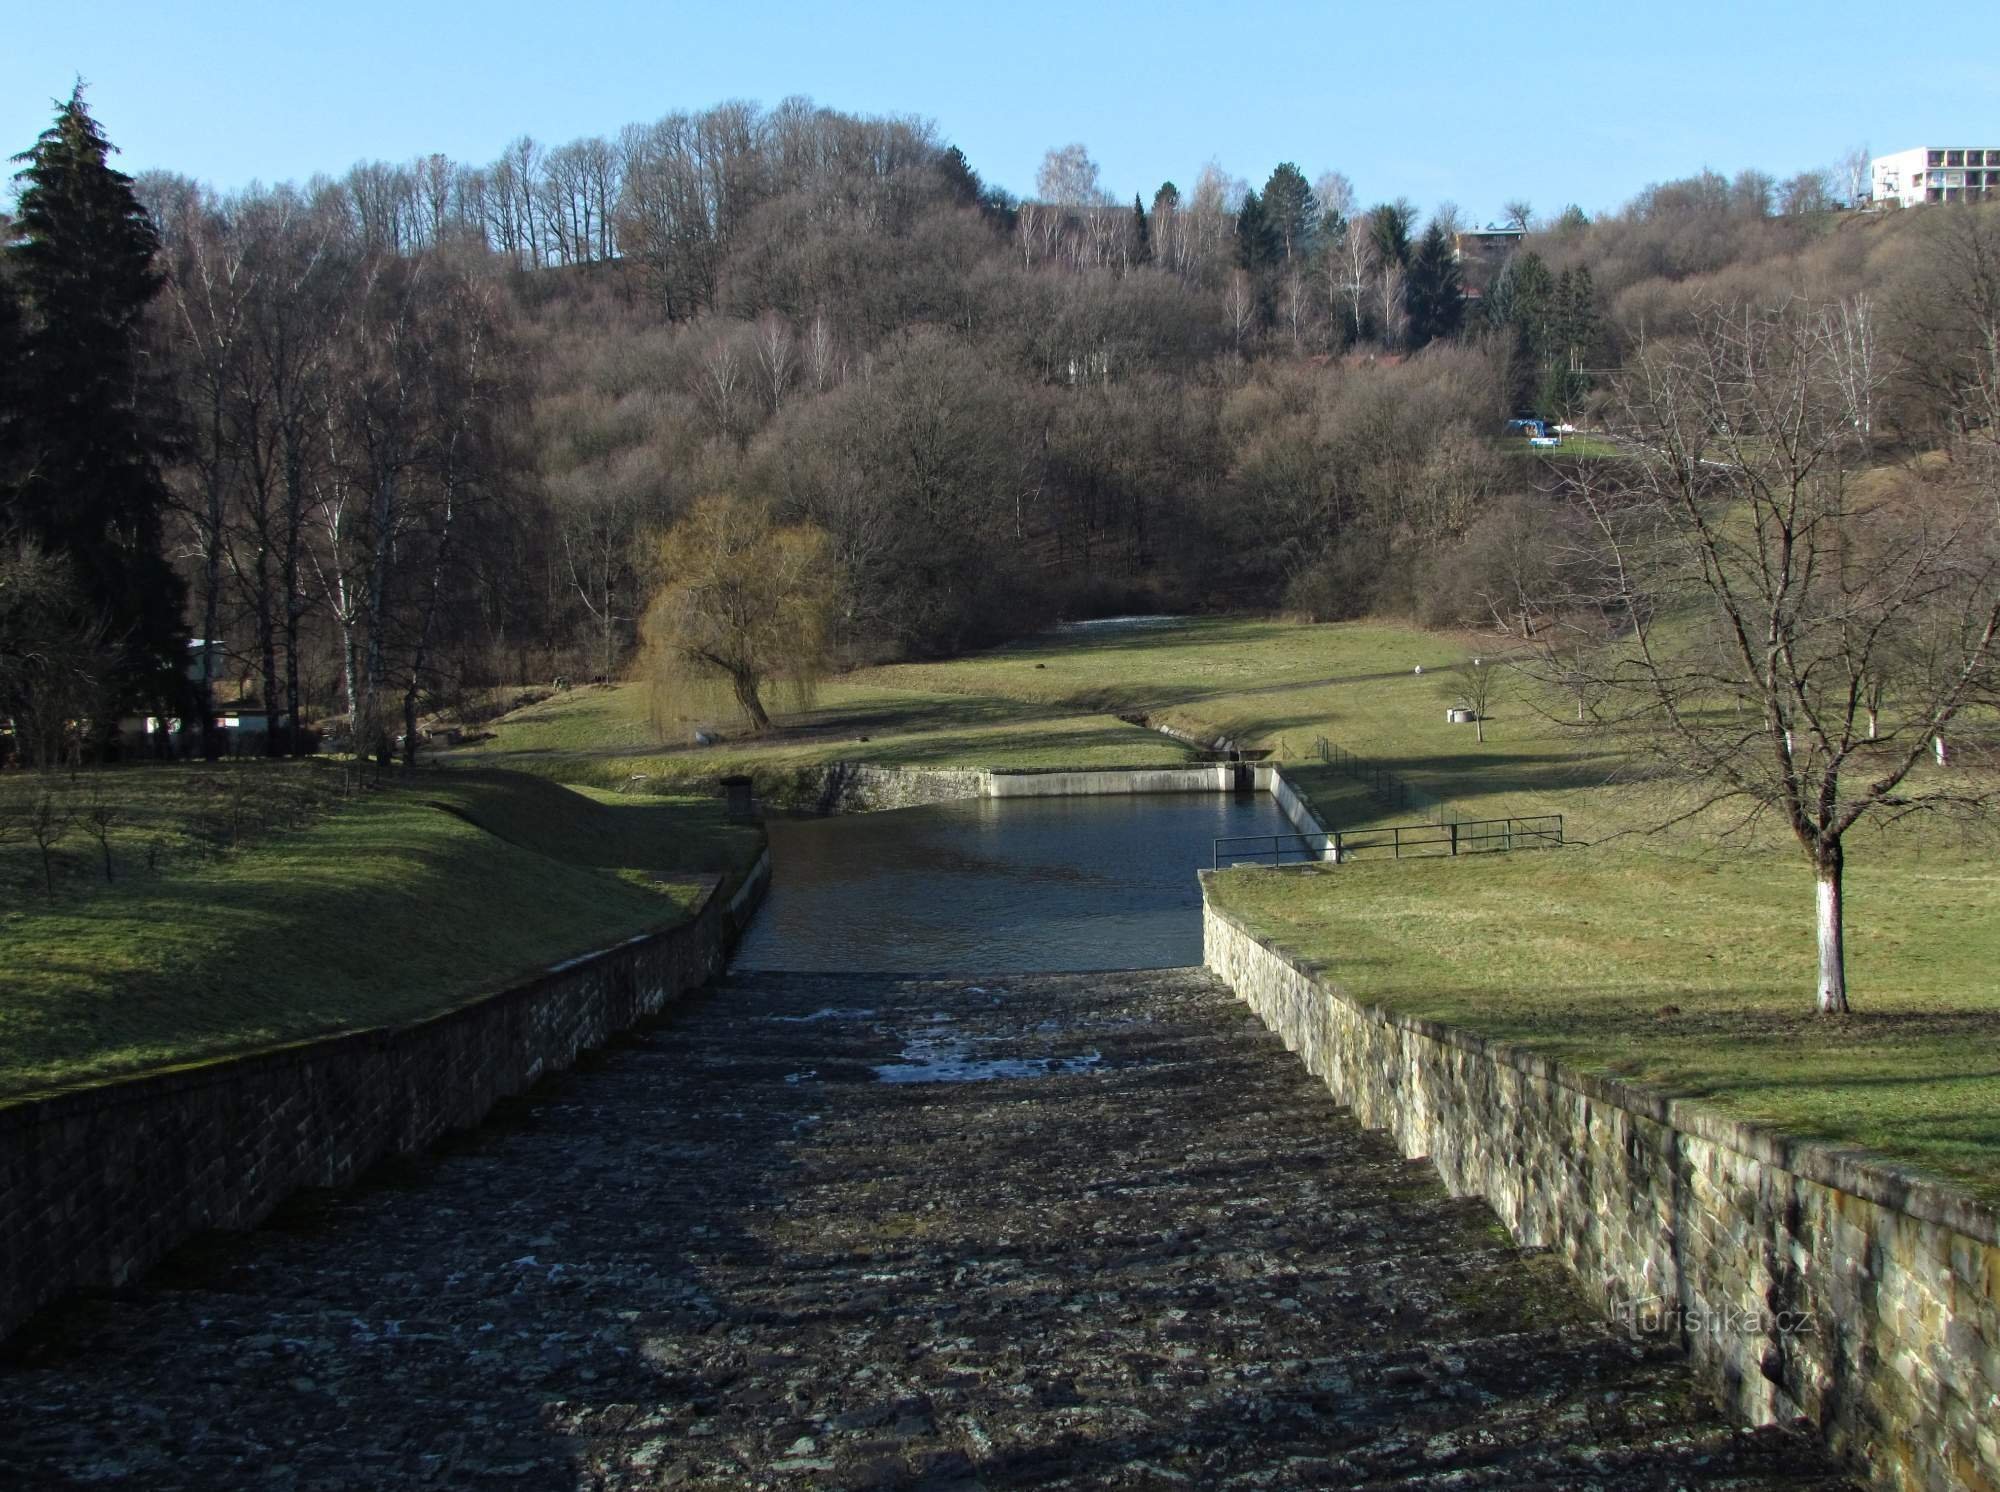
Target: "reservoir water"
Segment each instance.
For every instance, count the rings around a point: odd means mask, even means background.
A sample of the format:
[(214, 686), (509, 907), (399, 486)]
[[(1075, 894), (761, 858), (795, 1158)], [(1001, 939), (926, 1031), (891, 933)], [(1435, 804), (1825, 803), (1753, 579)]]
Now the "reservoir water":
[(1217, 836), (1290, 832), (1291, 827), (1266, 794), (1197, 793), (1090, 797), (986, 799), (886, 812), (769, 822), (773, 875), (769, 894), (739, 946), (733, 963), (747, 970), (991, 973), (1186, 966), (1201, 962), (1201, 915), (1196, 870), (1210, 866)]

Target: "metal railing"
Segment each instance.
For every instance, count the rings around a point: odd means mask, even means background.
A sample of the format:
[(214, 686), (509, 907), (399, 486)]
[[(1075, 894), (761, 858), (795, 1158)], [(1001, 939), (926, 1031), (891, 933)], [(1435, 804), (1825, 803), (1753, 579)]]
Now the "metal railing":
[(1214, 842), (1214, 868), (1229, 864), (1299, 864), (1326, 861), (1340, 863), (1371, 857), (1403, 859), (1511, 852), (1561, 847), (1565, 841), (1562, 814), (1394, 825), (1321, 834), (1278, 834), (1218, 837)]
[(1356, 755), (1323, 737), (1315, 737), (1314, 752), (1319, 761), (1358, 782), (1384, 807), (1411, 810), (1421, 814), (1429, 823), (1442, 824), (1455, 819), (1464, 820), (1466, 816), (1446, 801), (1415, 786), (1383, 763)]
[(1214, 867), (1220, 869), (1226, 864), (1263, 864), (1310, 863), (1330, 859), (1338, 836), (1326, 834), (1296, 833), (1265, 834), (1217, 837), (1214, 842)]

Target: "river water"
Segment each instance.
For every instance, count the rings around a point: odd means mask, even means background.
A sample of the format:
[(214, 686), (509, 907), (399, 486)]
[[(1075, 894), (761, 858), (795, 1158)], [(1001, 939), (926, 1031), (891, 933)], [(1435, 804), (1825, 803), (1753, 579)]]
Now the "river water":
[(989, 973), (1185, 966), (1201, 962), (1200, 898), (1195, 872), (1212, 864), (1213, 840), (1226, 835), (1284, 833), (1291, 829), (1268, 796), (1201, 793), (1088, 797), (987, 799), (893, 811), (769, 823), (773, 870), (770, 892), (735, 954), (736, 967), (769, 970)]

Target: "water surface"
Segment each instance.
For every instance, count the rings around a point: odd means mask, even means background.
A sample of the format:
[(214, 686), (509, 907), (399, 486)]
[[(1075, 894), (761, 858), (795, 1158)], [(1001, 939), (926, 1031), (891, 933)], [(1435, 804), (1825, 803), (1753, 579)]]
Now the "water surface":
[(1291, 831), (1268, 796), (1200, 793), (1033, 799), (985, 799), (928, 807), (769, 824), (773, 869), (771, 890), (735, 955), (738, 968), (779, 970), (989, 973), (1184, 966), (1201, 962), (1200, 898), (1195, 872), (1212, 864), (1213, 841), (1220, 836)]

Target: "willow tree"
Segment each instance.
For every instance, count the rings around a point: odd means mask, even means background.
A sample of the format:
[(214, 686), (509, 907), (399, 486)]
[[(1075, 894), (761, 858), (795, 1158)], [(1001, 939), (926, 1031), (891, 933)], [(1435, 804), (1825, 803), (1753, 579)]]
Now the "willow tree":
[(762, 734), (772, 727), (763, 694), (774, 689), (789, 703), (804, 707), (828, 667), (837, 601), (836, 569), (826, 533), (810, 526), (780, 526), (763, 505), (727, 496), (699, 499), (683, 519), (658, 539), (655, 560), (660, 581), (644, 620), (642, 667), (650, 687), (653, 724), (664, 738), (673, 717), (730, 697), (754, 733)]

